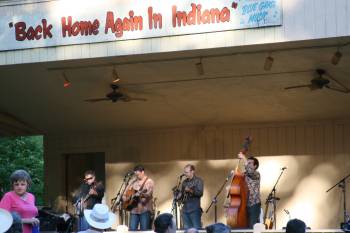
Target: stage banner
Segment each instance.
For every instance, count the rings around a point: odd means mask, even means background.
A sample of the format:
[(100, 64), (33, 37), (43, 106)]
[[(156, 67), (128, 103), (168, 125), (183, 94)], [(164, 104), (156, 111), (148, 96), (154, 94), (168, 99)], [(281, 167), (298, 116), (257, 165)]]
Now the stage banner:
[(0, 6), (0, 51), (65, 45), (148, 38), (173, 36), (191, 34), (264, 27), (271, 26), (278, 26), (282, 24), (282, 11), (281, 0), (191, 0), (140, 0), (136, 1), (122, 0), (60, 0), (56, 1), (46, 1), (34, 3), (5, 6)]

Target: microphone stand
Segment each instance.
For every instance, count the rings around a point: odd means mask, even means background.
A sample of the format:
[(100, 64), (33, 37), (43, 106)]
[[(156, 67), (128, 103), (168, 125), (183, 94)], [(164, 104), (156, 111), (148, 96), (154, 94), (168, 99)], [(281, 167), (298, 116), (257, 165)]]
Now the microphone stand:
[(348, 219), (347, 218), (346, 200), (346, 179), (350, 177), (350, 174), (346, 176), (339, 181), (333, 186), (326, 191), (327, 192), (331, 191), (333, 189), (337, 186), (341, 188), (342, 190), (343, 196), (343, 200), (344, 216), (344, 223), (345, 225)]
[(177, 185), (172, 188), (173, 193), (173, 197), (171, 213), (172, 213), (176, 221), (177, 230), (178, 229), (180, 229), (181, 222), (179, 226), (178, 222), (179, 224), (178, 213), (178, 202), (177, 198), (180, 192), (179, 188), (181, 183), (181, 180), (183, 176), (182, 175), (178, 177), (178, 180)]
[(228, 181), (233, 174), (231, 171), (230, 173), (226, 178), (221, 186), (218, 191), (214, 198), (212, 199), (211, 203), (205, 212), (205, 213), (209, 213), (208, 212), (212, 206), (213, 204), (214, 206), (214, 222), (217, 223), (217, 198), (222, 191)]
[[(274, 229), (276, 230), (277, 217), (276, 215), (277, 201), (281, 199), (277, 197), (276, 196), (276, 187), (283, 173), (286, 168), (282, 168), (282, 170), (276, 182), (268, 196), (265, 203), (272, 202), (273, 206), (274, 216)], [(264, 216), (265, 218), (267, 217), (265, 216)]]
[[(126, 174), (116, 196), (117, 197), (112, 198), (111, 202), (112, 202), (111, 210), (115, 213), (117, 206), (119, 210), (121, 210), (120, 205), (122, 202), (122, 197), (124, 194), (126, 190), (127, 186), (128, 186), (131, 179), (132, 175)], [(123, 213), (120, 213), (121, 220), (121, 224), (125, 224), (124, 223)]]

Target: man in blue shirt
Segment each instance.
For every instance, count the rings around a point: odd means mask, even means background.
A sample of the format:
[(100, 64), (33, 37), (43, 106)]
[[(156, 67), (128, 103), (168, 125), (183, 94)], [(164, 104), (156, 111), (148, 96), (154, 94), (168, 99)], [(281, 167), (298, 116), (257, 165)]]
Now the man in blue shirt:
[(195, 175), (195, 168), (193, 164), (189, 164), (184, 167), (184, 174), (186, 178), (182, 183), (181, 188), (180, 198), (183, 202), (183, 206), (181, 211), (183, 223), (184, 225), (184, 229), (192, 228), (196, 228), (198, 229), (202, 227), (201, 219), (202, 211), (200, 204), (200, 200), (203, 195), (203, 180)]

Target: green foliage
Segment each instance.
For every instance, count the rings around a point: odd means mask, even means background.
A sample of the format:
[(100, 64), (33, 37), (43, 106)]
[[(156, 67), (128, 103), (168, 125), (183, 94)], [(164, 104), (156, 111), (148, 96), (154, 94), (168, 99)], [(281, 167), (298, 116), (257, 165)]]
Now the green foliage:
[(40, 136), (35, 136), (33, 137), (26, 137), (4, 138), (0, 138), (0, 186), (3, 192), (6, 192), (12, 190), (9, 178), (12, 172), (18, 169), (23, 169), (27, 171), (31, 176), (33, 182), (29, 192), (33, 193), (36, 197), (36, 205), (43, 205), (43, 189), (44, 185), (43, 174), (43, 138)]

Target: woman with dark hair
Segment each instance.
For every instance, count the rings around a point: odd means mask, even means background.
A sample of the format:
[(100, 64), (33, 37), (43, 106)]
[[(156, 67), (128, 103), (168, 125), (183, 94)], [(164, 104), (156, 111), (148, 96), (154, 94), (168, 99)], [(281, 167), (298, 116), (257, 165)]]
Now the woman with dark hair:
[(172, 214), (166, 213), (162, 213), (164, 214), (161, 214), (155, 219), (154, 224), (155, 229), (153, 230), (157, 233), (175, 233), (176, 231), (176, 224)]
[(7, 192), (2, 199), (0, 203), (0, 208), (6, 209), (10, 212), (15, 212), (21, 217), (21, 221), (23, 225), (23, 233), (32, 233), (32, 226), (39, 226), (39, 220), (34, 217), (38, 215), (38, 211), (35, 205), (35, 199), (34, 195), (28, 192), (27, 191), (31, 183), (31, 179), (29, 174), (24, 170), (17, 170), (11, 174), (10, 179), (12, 185), (13, 191)]

